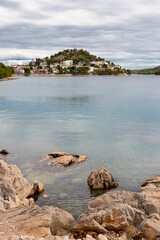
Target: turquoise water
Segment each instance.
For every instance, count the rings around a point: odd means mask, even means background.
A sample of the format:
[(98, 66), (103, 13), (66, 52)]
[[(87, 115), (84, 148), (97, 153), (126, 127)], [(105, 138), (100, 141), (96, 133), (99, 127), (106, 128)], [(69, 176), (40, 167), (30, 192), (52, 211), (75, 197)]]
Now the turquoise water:
[[(156, 76), (135, 76), (126, 77), (21, 77), (17, 80), (0, 82), (0, 149), (6, 148), (13, 153), (6, 158), (9, 163), (17, 164), (26, 178), (31, 182), (35, 179), (45, 184), (45, 193), (49, 197), (45, 199), (39, 198), (37, 204), (41, 206), (46, 204), (61, 207), (67, 210), (76, 216), (86, 209), (87, 203), (93, 193), (91, 193), (87, 185), (87, 178), (91, 171), (100, 167), (104, 167), (110, 171), (115, 179), (119, 184), (118, 189), (124, 189), (134, 191), (139, 191), (141, 184), (148, 178), (160, 174), (160, 77)], [(87, 162), (76, 164), (64, 169), (57, 169), (47, 165), (47, 162), (43, 163), (39, 162), (43, 156), (53, 151), (65, 151), (71, 153), (83, 154), (88, 156)]]

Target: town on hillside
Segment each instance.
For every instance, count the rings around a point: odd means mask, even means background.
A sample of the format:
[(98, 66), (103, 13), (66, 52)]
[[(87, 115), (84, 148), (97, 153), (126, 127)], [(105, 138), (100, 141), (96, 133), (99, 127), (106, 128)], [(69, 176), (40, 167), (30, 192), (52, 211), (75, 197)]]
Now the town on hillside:
[(33, 60), (28, 64), (30, 65), (11, 65), (14, 69), (14, 73), (20, 75), (56, 75), (60, 74), (79, 75), (121, 75), (130, 74), (130, 70), (123, 69), (120, 65), (115, 65), (113, 62), (107, 61), (105, 59), (92, 55), (88, 52), (82, 49), (79, 50), (75, 49), (66, 49), (68, 50), (63, 50), (63, 51), (49, 57), (45, 57), (44, 59), (39, 59)]

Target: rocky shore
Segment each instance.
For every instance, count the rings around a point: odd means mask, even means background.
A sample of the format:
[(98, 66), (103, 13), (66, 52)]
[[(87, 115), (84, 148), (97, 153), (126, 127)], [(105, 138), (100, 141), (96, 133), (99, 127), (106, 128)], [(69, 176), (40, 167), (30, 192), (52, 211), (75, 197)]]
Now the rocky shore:
[(0, 81), (5, 81), (19, 79), (16, 77), (8, 77), (4, 78), (1, 78)]
[[(88, 210), (80, 215), (76, 222), (71, 214), (63, 210), (53, 206), (40, 207), (34, 204), (34, 196), (44, 191), (44, 185), (35, 180), (31, 185), (24, 177), (18, 167), (7, 163), (4, 155), (0, 157), (0, 239), (5, 240), (67, 240), (71, 239), (98, 240), (125, 240), (130, 239), (139, 240), (137, 239), (146, 240), (144, 239), (153, 240), (160, 239), (160, 177), (149, 179), (143, 184), (139, 192), (131, 192), (122, 190), (107, 192), (100, 196), (91, 199), (88, 204)], [(99, 187), (109, 189), (118, 185), (114, 180), (111, 174), (106, 169), (102, 168), (92, 172), (88, 179), (91, 189)], [(51, 157), (63, 157), (52, 153)]]

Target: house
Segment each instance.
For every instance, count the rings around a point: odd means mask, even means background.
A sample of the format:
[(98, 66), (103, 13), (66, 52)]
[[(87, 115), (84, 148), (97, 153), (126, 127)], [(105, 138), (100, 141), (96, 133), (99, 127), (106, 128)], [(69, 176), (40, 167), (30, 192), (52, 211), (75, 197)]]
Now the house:
[(89, 66), (89, 68), (88, 73), (92, 74), (94, 72), (95, 68), (96, 67)]
[(40, 61), (40, 66), (43, 68), (47, 67), (47, 62), (46, 61), (42, 61), (41, 63)]
[(73, 65), (73, 60), (64, 60), (66, 61), (62, 61), (60, 64), (61, 67), (64, 68), (72, 67)]
[(59, 70), (56, 68), (52, 68), (52, 72), (55, 74), (59, 73)]
[[(91, 64), (97, 65), (101, 67), (102, 67), (102, 65), (106, 64), (106, 61), (92, 61)], [(108, 63), (107, 64), (108, 66)]]
[(58, 62), (54, 62), (56, 63), (51, 63), (50, 66), (50, 68), (54, 68), (58, 66), (59, 65), (61, 64)]

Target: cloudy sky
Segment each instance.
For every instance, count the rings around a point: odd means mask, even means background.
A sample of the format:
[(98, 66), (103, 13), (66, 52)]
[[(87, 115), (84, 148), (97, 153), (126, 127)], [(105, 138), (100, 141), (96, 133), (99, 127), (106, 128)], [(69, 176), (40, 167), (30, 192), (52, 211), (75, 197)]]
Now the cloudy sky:
[(21, 0), (0, 0), (0, 60), (7, 64), (18, 63), (27, 63), (33, 58), (49, 56), (60, 50), (72, 48), (83, 48), (98, 56), (104, 57), (106, 60), (110, 60), (127, 68), (134, 69), (152, 67), (160, 65), (160, 0), (154, 0), (87, 0), (29, 0), (25, 1)]

